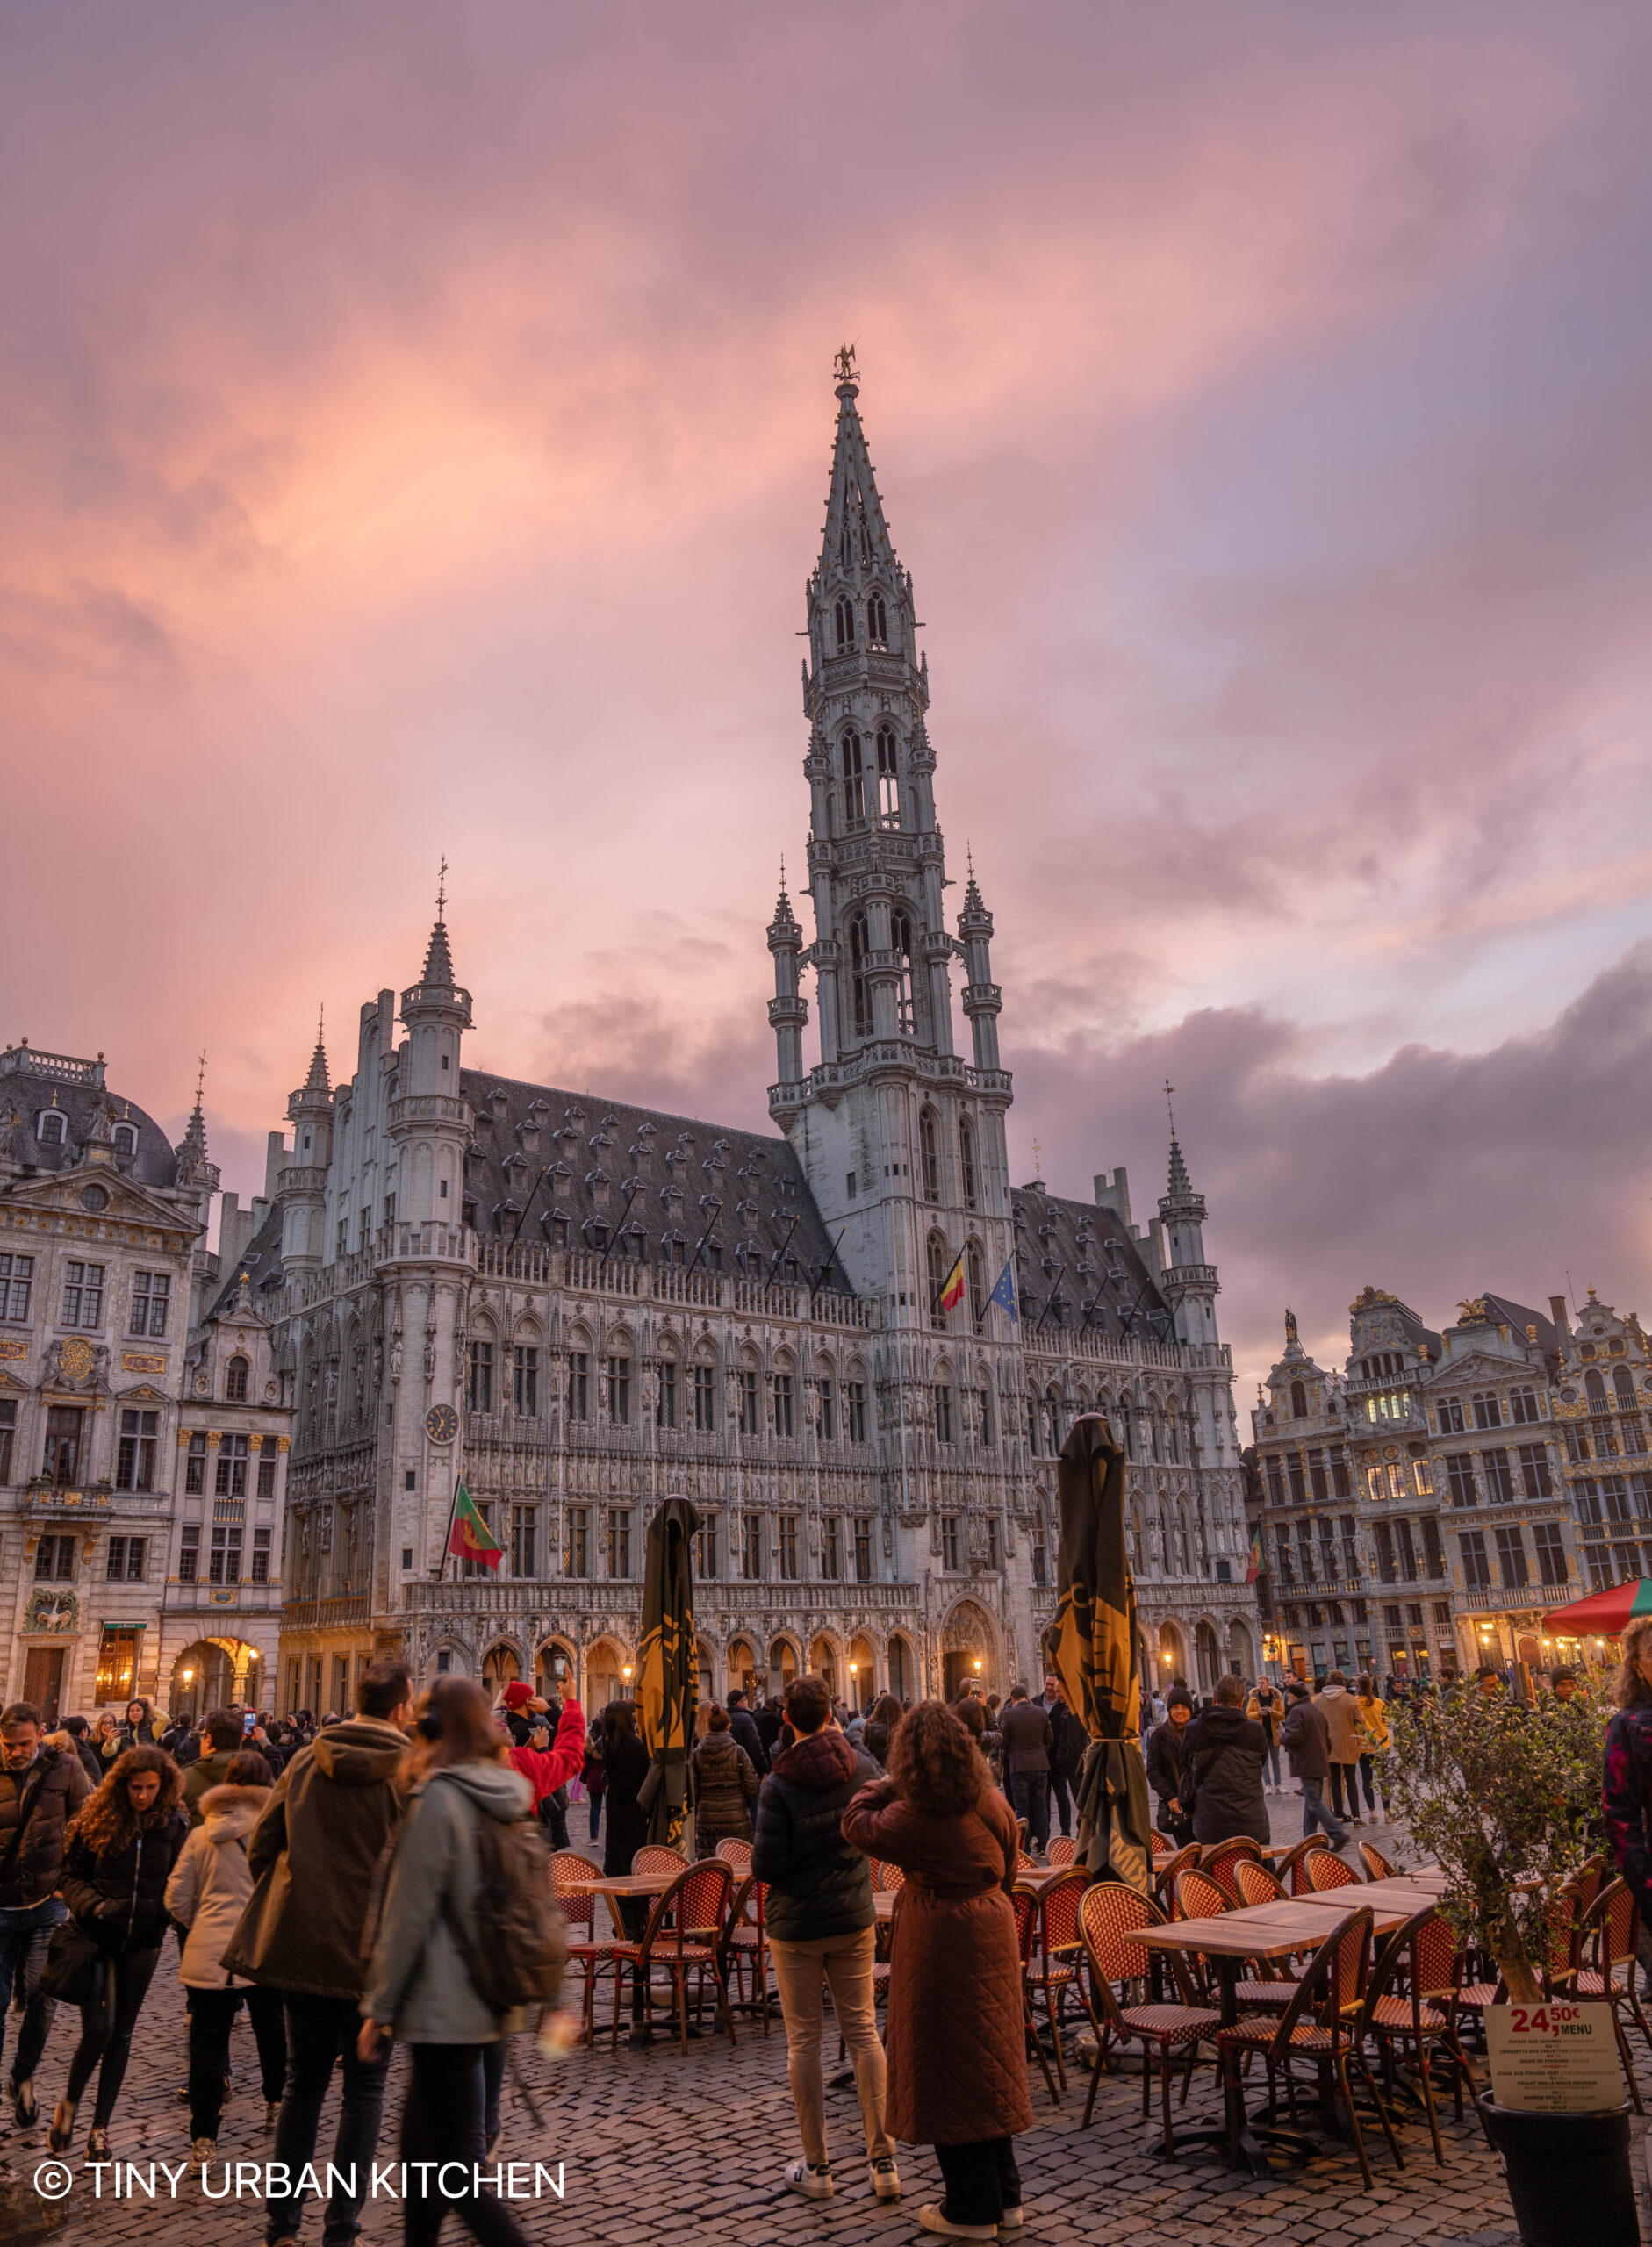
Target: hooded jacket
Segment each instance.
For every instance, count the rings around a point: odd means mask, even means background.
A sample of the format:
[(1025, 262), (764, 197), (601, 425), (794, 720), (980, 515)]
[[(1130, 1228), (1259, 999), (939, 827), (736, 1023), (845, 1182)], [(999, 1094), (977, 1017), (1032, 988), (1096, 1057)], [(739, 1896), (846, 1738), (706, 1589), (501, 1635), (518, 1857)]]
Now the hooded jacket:
[(752, 1860), (753, 1873), (767, 1884), (766, 1925), (771, 1941), (799, 1942), (858, 1932), (874, 1925), (869, 1861), (842, 1833), (843, 1815), (860, 1785), (882, 1777), (876, 1762), (830, 1725), (797, 1741), (778, 1755), (758, 1796)]
[(226, 1784), (209, 1790), (202, 1800), (203, 1823), (191, 1831), (166, 1886), (165, 1901), (169, 1914), (187, 1931), (178, 1979), (187, 1988), (221, 1989), (232, 1982), (221, 1959), (253, 1892), (254, 1884), (247, 1844), (272, 1791), (264, 1787)]
[(201, 1802), (207, 1791), (226, 1783), (229, 1765), (242, 1750), (239, 1745), (233, 1748), (215, 1749), (203, 1755), (189, 1765), (184, 1775), (183, 1789), (183, 1804), (192, 1828), (198, 1828), (202, 1822)]
[(361, 1946), (376, 1868), (401, 1813), (394, 1782), (408, 1748), (403, 1734), (384, 1719), (360, 1717), (330, 1728), (285, 1766), (248, 1841), (248, 1863), (255, 1886), (222, 1962), (236, 1976), (298, 1994), (358, 2000), (364, 1983)]
[(759, 1777), (766, 1775), (772, 1767), (769, 1749), (765, 1741), (757, 1719), (743, 1704), (729, 1711), (730, 1734), (737, 1744), (744, 1749)]
[(1248, 1834), (1265, 1848), (1271, 1838), (1262, 1779), (1268, 1744), (1263, 1728), (1232, 1705), (1214, 1704), (1194, 1718), (1184, 1736), (1186, 1763), (1182, 1799), (1187, 1804), (1187, 1789), (1192, 1788), (1192, 1836), (1203, 1845)]
[(495, 2042), (514, 2022), (492, 2013), (473, 1987), (454, 1923), (464, 1929), (473, 1948), (490, 1939), (478, 1920), (476, 1827), (485, 1817), (512, 1824), (530, 1813), (532, 1784), (506, 1763), (477, 1762), (439, 1770), (413, 1789), (394, 1856), (362, 2004), (364, 2017), (390, 2024), (400, 2043), (473, 2044)]
[(90, 1792), (92, 1784), (76, 1754), (40, 1745), (32, 1762), (20, 1773), (0, 1769), (0, 1909), (30, 1908), (48, 1898), (59, 1884), (64, 1859), (66, 1828)]
[(751, 1802), (759, 1791), (760, 1778), (748, 1754), (729, 1730), (711, 1732), (694, 1747), (692, 1760), (695, 1787), (695, 1847), (700, 1857), (713, 1854), (718, 1842), (724, 1839), (750, 1840), (751, 1834)]

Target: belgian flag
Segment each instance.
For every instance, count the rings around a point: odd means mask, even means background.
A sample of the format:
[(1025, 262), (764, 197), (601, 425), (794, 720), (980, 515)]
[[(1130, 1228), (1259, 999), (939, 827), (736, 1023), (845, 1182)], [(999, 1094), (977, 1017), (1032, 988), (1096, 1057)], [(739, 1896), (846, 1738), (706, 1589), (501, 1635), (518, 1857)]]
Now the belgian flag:
[(1075, 1421), (1058, 1461), (1059, 1533), (1057, 1613), (1043, 1639), (1048, 1665), (1059, 1678), (1069, 1706), (1085, 1727), (1090, 1741), (1078, 1785), (1079, 1856), (1095, 1876), (1118, 1878), (1144, 1894), (1151, 1892), (1151, 1827), (1148, 1793), (1139, 1741), (1140, 1687), (1137, 1657), (1138, 1622), (1124, 1532), (1124, 1454), (1104, 1417), (1092, 1413)]
[(638, 1732), (652, 1762), (638, 1794), (639, 1805), (648, 1813), (650, 1841), (675, 1848), (680, 1846), (687, 1811), (689, 1759), (693, 1746), (698, 1683), (693, 1610), (691, 1541), (700, 1523), (697, 1511), (686, 1497), (672, 1497), (660, 1506), (647, 1527), (637, 1699)]

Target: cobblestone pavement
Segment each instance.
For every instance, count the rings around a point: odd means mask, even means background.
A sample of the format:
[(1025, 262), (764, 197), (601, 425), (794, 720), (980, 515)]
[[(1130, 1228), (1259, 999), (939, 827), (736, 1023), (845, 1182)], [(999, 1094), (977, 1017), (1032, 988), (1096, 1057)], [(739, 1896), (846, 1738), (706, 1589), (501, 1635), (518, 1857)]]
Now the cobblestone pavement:
[[(693, 2044), (685, 2063), (670, 2043), (643, 2053), (599, 2049), (552, 2065), (523, 2037), (514, 2050), (544, 2122), (536, 2127), (506, 2085), (503, 2159), (562, 2164), (566, 2198), (519, 2202), (516, 2213), (534, 2242), (600, 2240), (611, 2247), (681, 2236), (714, 2247), (816, 2247), (916, 2241), (918, 2202), (939, 2196), (938, 2172), (928, 2149), (901, 2149), (902, 2203), (874, 2205), (858, 2152), (853, 2092), (833, 2092), (830, 2107), (839, 2195), (828, 2204), (804, 2203), (782, 2187), (780, 2166), (797, 2151), (779, 2022), (769, 2038), (743, 2021), (735, 2051), (722, 2040)], [(1086, 2078), (1077, 2077), (1057, 2108), (1035, 2078), (1035, 2127), (1016, 2148), (1027, 2193), (1027, 2243), (1219, 2241), (1225, 2247), (1330, 2247), (1390, 2241), (1517, 2247), (1499, 2167), (1470, 2116), (1459, 2126), (1445, 2109), (1446, 2167), (1436, 2169), (1420, 2123), (1401, 2132), (1406, 2167), (1397, 2172), (1375, 2128), (1369, 2136), (1375, 2187), (1365, 2193), (1351, 2150), (1332, 2139), (1313, 2163), (1260, 2180), (1237, 2175), (1206, 2153), (1165, 2161), (1141, 2123), (1139, 2080), (1133, 2075), (1105, 2078), (1090, 2130), (1079, 2129)], [(169, 2247), (209, 2247), (262, 2238), (254, 2200), (208, 2201), (187, 2176), (176, 2200), (95, 2199), (83, 2171), (68, 2201), (46, 2209), (28, 2181), (47, 2156), (44, 2126), (28, 2134), (0, 2129), (0, 2159), (18, 2180), (0, 2201), (0, 2238), (20, 2242), (38, 2230), (78, 2247), (108, 2247), (164, 2235)], [(111, 2134), (114, 2157), (142, 2164), (187, 2157), (187, 2114), (174, 2095), (184, 2072), (186, 2024), (171, 1958), (152, 1987)], [(252, 2037), (242, 2018), (232, 2044), (237, 2092), (226, 2111), (219, 2146), (225, 2160), (266, 2160)], [(45, 2113), (61, 2085), (76, 2021), (61, 2008), (36, 2086)], [(400, 2237), (397, 2205), (382, 2198), (367, 2209), (363, 2238), (374, 2247)], [(1220, 2119), (1208, 2066), (1182, 2112), (1189, 2128)], [(382, 2157), (391, 2157), (402, 2092), (393, 2077)], [(1301, 1812), (1291, 1798), (1276, 1805), (1277, 1823), (1294, 1833)], [(310, 2212), (302, 2238), (320, 2247), (319, 2212)], [(320, 2146), (330, 2145), (334, 2108), (328, 2105)], [(1641, 2177), (1641, 2125), (1636, 2121), (1636, 2178)], [(837, 2048), (828, 2020), (827, 2061)], [(443, 2239), (465, 2236), (450, 2221)]]

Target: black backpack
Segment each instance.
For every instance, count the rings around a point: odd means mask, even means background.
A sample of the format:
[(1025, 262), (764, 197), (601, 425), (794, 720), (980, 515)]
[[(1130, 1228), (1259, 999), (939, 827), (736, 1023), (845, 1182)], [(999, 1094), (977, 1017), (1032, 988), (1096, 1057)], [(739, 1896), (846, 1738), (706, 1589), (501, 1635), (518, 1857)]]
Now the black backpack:
[(473, 1928), (466, 1929), (450, 1912), (449, 1919), (476, 1992), (489, 2011), (501, 2016), (522, 2007), (554, 2005), (560, 1990), (566, 1956), (566, 1922), (554, 1899), (548, 1855), (539, 1828), (530, 1819), (510, 1824), (483, 1813), (473, 1822), (477, 1876)]

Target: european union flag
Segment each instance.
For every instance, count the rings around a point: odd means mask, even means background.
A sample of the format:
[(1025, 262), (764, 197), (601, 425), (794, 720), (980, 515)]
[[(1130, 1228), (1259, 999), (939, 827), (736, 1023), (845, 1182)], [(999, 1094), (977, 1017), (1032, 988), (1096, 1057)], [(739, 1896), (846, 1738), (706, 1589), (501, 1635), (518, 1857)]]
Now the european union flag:
[(1006, 1264), (999, 1279), (988, 1299), (989, 1303), (1001, 1306), (1007, 1311), (1012, 1322), (1016, 1321), (1018, 1317), (1012, 1257)]

